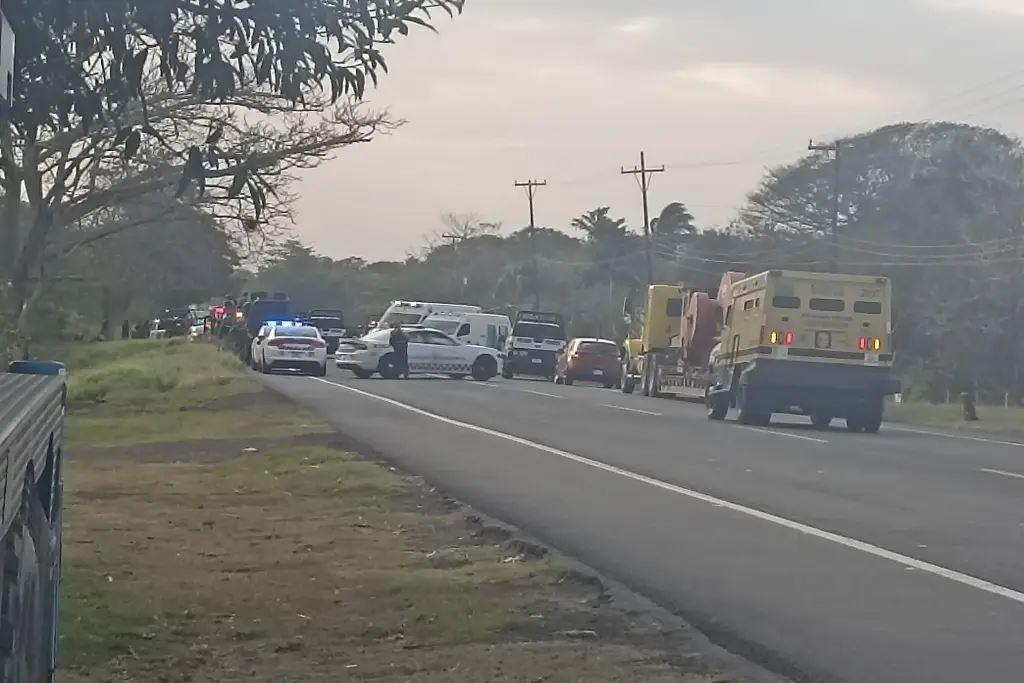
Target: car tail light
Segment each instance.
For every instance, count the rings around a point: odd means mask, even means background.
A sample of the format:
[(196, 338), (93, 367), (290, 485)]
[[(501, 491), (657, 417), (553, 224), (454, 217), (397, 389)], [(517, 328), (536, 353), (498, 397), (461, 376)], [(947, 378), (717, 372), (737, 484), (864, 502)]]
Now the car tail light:
[(323, 341), (318, 339), (310, 342), (312, 347), (317, 348), (326, 348), (327, 344)]
[(277, 339), (273, 339), (267, 342), (267, 346), (278, 347), (283, 346), (286, 340), (278, 338)]

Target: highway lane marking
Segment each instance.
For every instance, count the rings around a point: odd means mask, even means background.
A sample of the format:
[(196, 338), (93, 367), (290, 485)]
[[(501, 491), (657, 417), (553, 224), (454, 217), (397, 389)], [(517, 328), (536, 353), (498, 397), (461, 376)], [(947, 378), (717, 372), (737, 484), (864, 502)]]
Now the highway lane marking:
[(998, 440), (980, 437), (953, 434), (895, 426), (887, 423), (884, 428), (889, 431), (905, 432), (910, 433), (949, 438), (1000, 445), (1012, 446), (1020, 448), (1024, 448), (1024, 443)]
[(609, 404), (599, 404), (603, 407), (611, 409), (646, 415), (660, 417), (664, 415), (661, 413), (626, 407)]
[(1009, 472), (1001, 470), (985, 468), (981, 468), (980, 471), (991, 474), (1007, 477), (1020, 479), (1024, 480), (1024, 474)]
[(829, 444), (829, 441), (823, 439), (767, 429), (739, 425), (739, 428), (746, 430), (778, 436), (807, 441), (822, 444)]
[(521, 389), (523, 390), (516, 390), (521, 392), (560, 400), (565, 398), (560, 395), (537, 391), (531, 390)]
[(510, 434), (449, 418), (391, 399), (345, 385), (314, 377), (310, 379), (456, 427), (486, 435), (547, 453), (591, 468), (609, 473), (659, 489), (741, 514), (847, 548), (901, 565), (906, 569), (922, 571), (1024, 605), (1024, 593), (968, 574), (920, 560), (862, 541), (818, 528), (751, 507), (719, 498), (667, 482)]

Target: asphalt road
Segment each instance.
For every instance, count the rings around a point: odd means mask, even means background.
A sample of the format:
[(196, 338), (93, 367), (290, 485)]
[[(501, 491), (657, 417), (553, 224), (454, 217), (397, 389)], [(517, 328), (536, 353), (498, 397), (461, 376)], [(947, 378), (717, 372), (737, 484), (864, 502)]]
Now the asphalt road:
[(889, 427), (874, 436), (790, 424), (758, 429), (707, 421), (700, 406), (578, 385), (570, 387), (530, 381), (358, 380), (334, 368), (325, 380), (277, 375), (266, 380), (273, 388), (314, 408), (338, 429), (486, 513), (513, 524), (688, 618), (719, 644), (798, 681), (963, 683), (1024, 680), (1024, 445)]

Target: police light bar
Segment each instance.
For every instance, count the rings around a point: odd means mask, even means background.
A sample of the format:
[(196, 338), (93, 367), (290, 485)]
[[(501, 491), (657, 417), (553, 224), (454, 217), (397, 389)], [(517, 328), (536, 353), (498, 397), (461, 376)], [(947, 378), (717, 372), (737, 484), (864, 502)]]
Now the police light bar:
[(296, 327), (300, 325), (294, 321), (268, 321), (264, 324), (271, 327)]

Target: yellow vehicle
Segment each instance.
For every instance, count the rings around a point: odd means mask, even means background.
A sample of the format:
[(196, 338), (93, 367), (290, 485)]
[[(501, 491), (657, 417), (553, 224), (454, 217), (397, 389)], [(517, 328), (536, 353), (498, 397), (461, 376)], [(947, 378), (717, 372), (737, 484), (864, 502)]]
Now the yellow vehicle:
[(768, 425), (773, 413), (808, 415), (817, 428), (826, 428), (835, 418), (844, 418), (851, 431), (877, 432), (882, 422), (885, 396), (900, 392), (900, 383), (892, 372), (893, 354), (891, 338), (891, 285), (887, 278), (773, 270), (735, 282), (726, 308), (720, 342), (712, 352), (710, 361), (713, 380), (707, 399), (710, 419), (723, 420), (731, 406), (737, 407), (741, 424)]
[[(652, 395), (652, 379), (665, 354), (671, 352), (674, 342), (680, 335), (685, 290), (681, 286), (667, 285), (651, 285), (648, 289), (645, 307), (640, 321), (632, 320), (640, 323), (638, 336), (625, 341), (622, 353), (623, 364), (622, 381), (623, 393), (632, 393), (640, 383), (643, 395)], [(628, 302), (624, 314), (631, 318)]]

